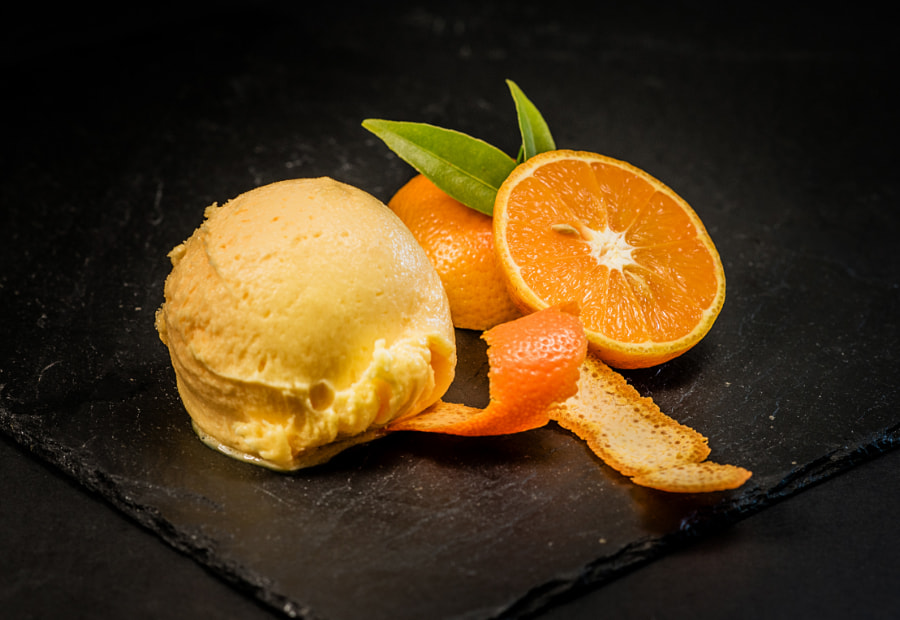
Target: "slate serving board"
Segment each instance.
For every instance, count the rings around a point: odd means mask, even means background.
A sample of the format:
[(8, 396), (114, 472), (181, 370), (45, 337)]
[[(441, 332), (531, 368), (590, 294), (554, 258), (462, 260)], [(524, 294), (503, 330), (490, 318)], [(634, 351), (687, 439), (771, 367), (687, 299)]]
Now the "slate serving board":
[[(676, 16), (691, 28), (673, 29), (671, 17), (623, 7), (599, 20), (524, 5), (459, 6), (441, 11), (401, 3), (347, 22), (332, 8), (304, 17), (277, 3), (245, 8), (238, 3), (212, 13), (120, 22), (116, 31), (31, 55), (11, 68), (13, 110), (4, 185), (0, 429), (238, 587), (293, 617), (376, 618), (526, 616), (568, 591), (598, 584), (692, 536), (729, 523), (897, 444), (898, 262), (891, 243), (898, 233), (895, 112), (880, 92), (883, 76), (896, 66), (894, 51), (859, 33), (849, 37), (837, 19), (812, 32), (750, 19), (737, 23), (716, 11)], [(366, 117), (420, 120), (468, 131), (513, 153), (518, 131), (503, 78), (515, 79), (543, 111), (560, 146), (603, 152), (641, 166), (674, 188), (700, 213), (722, 255), (729, 283), (725, 308), (710, 335), (690, 353), (658, 368), (625, 373), (628, 379), (672, 416), (709, 436), (713, 459), (749, 467), (755, 476), (737, 492), (676, 496), (636, 487), (604, 466), (575, 438), (556, 426), (510, 437), (474, 439), (400, 434), (351, 450), (324, 467), (287, 477), (232, 461), (206, 448), (193, 436), (153, 321), (169, 266), (164, 254), (200, 224), (203, 208), (261, 184), (292, 177), (328, 175), (388, 199), (412, 172), (358, 125)], [(447, 398), (478, 406), (486, 400), (486, 360), (478, 334), (461, 330), (458, 378)]]

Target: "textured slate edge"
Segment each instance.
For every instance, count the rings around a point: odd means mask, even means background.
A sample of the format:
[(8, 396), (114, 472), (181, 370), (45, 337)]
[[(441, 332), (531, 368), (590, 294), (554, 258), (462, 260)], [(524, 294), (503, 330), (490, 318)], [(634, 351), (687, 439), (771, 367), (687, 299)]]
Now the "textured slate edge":
[[(872, 435), (869, 442), (851, 449), (833, 451), (791, 473), (768, 491), (755, 490), (732, 500), (699, 510), (683, 520), (677, 533), (655, 537), (648, 537), (625, 546), (613, 555), (601, 558), (585, 566), (579, 574), (538, 585), (507, 606), (487, 615), (463, 615), (468, 619), (499, 620), (531, 618), (557, 604), (597, 588), (702, 536), (727, 527), (805, 489), (900, 446), (900, 423)], [(274, 591), (270, 580), (239, 564), (218, 559), (214, 541), (180, 530), (161, 516), (155, 508), (138, 502), (119, 483), (118, 477), (107, 475), (52, 439), (35, 436), (35, 429), (28, 428), (6, 409), (0, 406), (0, 430), (41, 460), (56, 467), (88, 491), (107, 502), (178, 551), (188, 556), (236, 589), (288, 617), (306, 620), (323, 620), (310, 607)]]
[(679, 531), (665, 536), (646, 538), (627, 545), (615, 554), (586, 565), (581, 573), (570, 578), (557, 580), (535, 587), (518, 600), (492, 618), (499, 620), (531, 618), (555, 605), (593, 590), (668, 553), (683, 547), (703, 536), (725, 529), (746, 518), (867, 461), (900, 447), (900, 422), (871, 436), (869, 442), (850, 449), (833, 451), (793, 471), (778, 484), (767, 491), (755, 490), (732, 500), (699, 510), (682, 522)]
[(41, 460), (55, 467), (99, 499), (105, 501), (141, 526), (159, 537), (173, 548), (196, 561), (210, 572), (239, 591), (258, 600), (274, 610), (292, 618), (301, 618), (305, 620), (322, 620), (312, 610), (273, 591), (270, 580), (251, 571), (237, 563), (224, 561), (217, 557), (216, 541), (187, 532), (181, 531), (159, 514), (158, 510), (151, 506), (136, 501), (120, 483), (119, 477), (108, 475), (84, 459), (75, 455), (72, 450), (45, 436), (39, 438), (35, 436), (41, 430), (29, 428), (18, 422), (17, 417), (0, 406), (0, 431)]

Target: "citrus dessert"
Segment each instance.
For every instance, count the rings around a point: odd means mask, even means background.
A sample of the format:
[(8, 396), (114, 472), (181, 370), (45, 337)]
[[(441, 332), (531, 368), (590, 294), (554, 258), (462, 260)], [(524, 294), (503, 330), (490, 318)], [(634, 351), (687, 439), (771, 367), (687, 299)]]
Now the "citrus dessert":
[(452, 382), (456, 360), (455, 336), (446, 295), (428, 257), (396, 215), (370, 194), (328, 178), (286, 180), (250, 190), (221, 206), (208, 207), (202, 225), (170, 254), (173, 267), (165, 283), (165, 300), (156, 316), (156, 327), (171, 356), (179, 394), (198, 434), (207, 444), (231, 456), (278, 470), (292, 470), (324, 462), (347, 447), (377, 437), (392, 420), (414, 414), (437, 402)]
[(507, 292), (505, 279), (495, 256), (491, 218), (464, 205), (444, 192), (422, 174), (415, 176), (395, 193), (388, 205), (411, 231), (436, 268), (448, 296), (453, 323), (456, 327), (483, 331), (522, 315)]
[(513, 298), (524, 309), (532, 311), (567, 301), (578, 303), (592, 349), (607, 363), (618, 368), (639, 368), (660, 364), (686, 352), (706, 335), (719, 313), (725, 298), (725, 277), (720, 257), (702, 222), (687, 202), (651, 175), (627, 163), (595, 153), (561, 150), (540, 153), (517, 167), (504, 182), (497, 194), (493, 215), (495, 249)]

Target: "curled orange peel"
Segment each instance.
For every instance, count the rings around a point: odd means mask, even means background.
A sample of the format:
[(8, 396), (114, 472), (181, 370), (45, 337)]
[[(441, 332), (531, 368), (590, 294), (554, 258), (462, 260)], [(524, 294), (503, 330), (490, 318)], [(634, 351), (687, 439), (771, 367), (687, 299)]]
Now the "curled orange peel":
[(486, 436), (512, 434), (538, 428), (553, 420), (586, 442), (589, 448), (611, 468), (630, 478), (634, 484), (672, 493), (700, 493), (734, 489), (744, 484), (753, 474), (742, 467), (706, 461), (710, 451), (707, 438), (697, 431), (664, 414), (652, 399), (642, 396), (619, 374), (587, 350), (587, 342), (576, 304), (554, 306), (497, 326), (482, 334), (488, 345), (490, 403), (483, 409), (441, 400), (416, 416), (398, 420), (388, 426), (387, 431), (415, 431), (467, 436)]
[(566, 400), (553, 404), (550, 413), (551, 418), (586, 442), (589, 448), (610, 467), (630, 478), (634, 484), (668, 492), (691, 493), (719, 491), (738, 488), (753, 475), (745, 468), (706, 461), (710, 452), (706, 436), (664, 414), (652, 399), (642, 396), (618, 373), (610, 368), (595, 355), (589, 353), (581, 366), (577, 392)]
[(440, 401), (416, 416), (398, 420), (387, 427), (387, 431), (416, 431), (468, 436), (502, 435), (526, 431), (546, 425), (550, 419), (549, 410), (552, 404), (571, 398), (576, 393), (580, 367), (587, 353), (587, 340), (578, 313), (578, 306), (573, 303), (554, 306), (499, 325), (485, 332), (482, 336), (488, 344), (490, 402), (484, 409)]

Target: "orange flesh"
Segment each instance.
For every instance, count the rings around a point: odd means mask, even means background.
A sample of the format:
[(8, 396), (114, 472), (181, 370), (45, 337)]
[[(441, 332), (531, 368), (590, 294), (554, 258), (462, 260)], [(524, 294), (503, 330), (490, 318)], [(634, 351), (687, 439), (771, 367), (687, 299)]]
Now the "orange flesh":
[(697, 224), (671, 196), (626, 168), (605, 163), (566, 159), (545, 163), (531, 176), (520, 181), (509, 195), (507, 242), (513, 262), (519, 266), (522, 278), (538, 297), (552, 303), (572, 299), (581, 305), (583, 323), (610, 338), (625, 343), (664, 342), (681, 338), (696, 328), (706, 310), (714, 305), (718, 291), (717, 266), (710, 249), (698, 235)]

